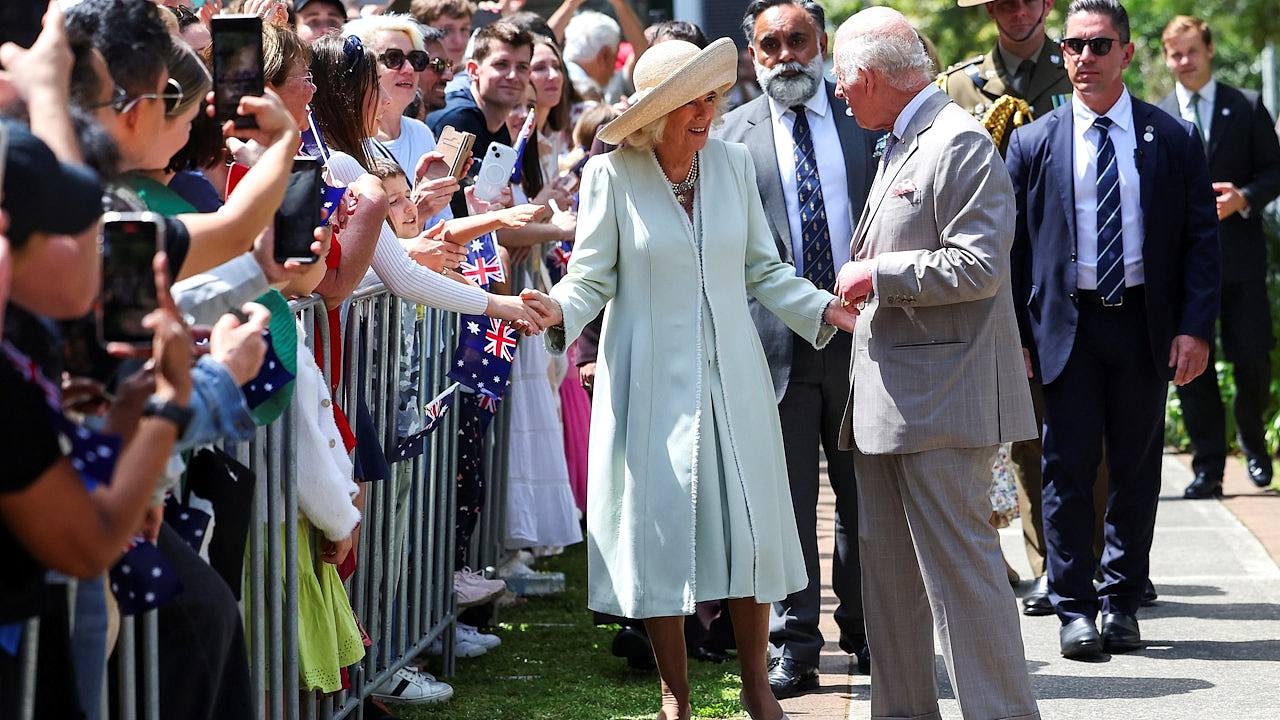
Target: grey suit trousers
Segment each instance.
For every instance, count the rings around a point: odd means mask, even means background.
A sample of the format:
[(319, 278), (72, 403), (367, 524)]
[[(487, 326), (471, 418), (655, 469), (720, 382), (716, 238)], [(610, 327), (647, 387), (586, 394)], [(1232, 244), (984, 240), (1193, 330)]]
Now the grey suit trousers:
[(853, 451), (838, 449), (839, 430), (849, 392), (849, 361), (852, 339), (847, 333), (838, 333), (826, 348), (817, 351), (796, 337), (787, 389), (779, 408), (793, 506), (808, 577), (808, 585), (772, 606), (770, 622), (771, 654), (816, 667), (825, 641), (819, 629), (822, 584), (818, 547), (819, 445), (827, 459), (827, 478), (836, 496), (835, 536), (831, 583), (839, 603), (833, 614), (842, 638), (858, 649), (865, 640), (858, 546), (858, 510)]
[(1015, 600), (1009, 590), (996, 531), (988, 524), (991, 465), (997, 447), (943, 449), (903, 455), (865, 455), (859, 452), (855, 455), (859, 501), (859, 533), (868, 642), (874, 660), (870, 716), (877, 720), (939, 720), (932, 627), (937, 632), (949, 676), (965, 720), (1039, 719), (1039, 714), (1029, 681)]

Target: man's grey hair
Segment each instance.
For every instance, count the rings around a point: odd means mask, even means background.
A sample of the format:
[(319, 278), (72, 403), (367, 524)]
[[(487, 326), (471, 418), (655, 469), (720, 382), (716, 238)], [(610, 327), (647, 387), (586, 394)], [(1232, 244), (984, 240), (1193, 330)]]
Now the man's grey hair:
[(838, 45), (834, 54), (834, 65), (837, 76), (846, 82), (855, 82), (863, 70), (873, 69), (886, 77), (889, 84), (898, 89), (905, 90), (930, 82), (934, 77), (936, 70), (919, 37), (913, 33), (909, 38), (893, 34), (862, 33), (851, 41), (846, 40)]
[(747, 5), (742, 22), (742, 32), (748, 44), (754, 44), (754, 25), (758, 16), (771, 7), (783, 5), (789, 5), (797, 7), (805, 11), (810, 17), (819, 35), (825, 32), (825, 9), (815, 0), (754, 0)]
[(621, 41), (621, 30), (619, 25), (614, 19), (600, 12), (587, 10), (577, 13), (568, 23), (564, 32), (565, 39), (563, 53), (565, 60), (577, 63), (586, 62), (596, 57), (603, 48), (610, 47), (616, 50)]

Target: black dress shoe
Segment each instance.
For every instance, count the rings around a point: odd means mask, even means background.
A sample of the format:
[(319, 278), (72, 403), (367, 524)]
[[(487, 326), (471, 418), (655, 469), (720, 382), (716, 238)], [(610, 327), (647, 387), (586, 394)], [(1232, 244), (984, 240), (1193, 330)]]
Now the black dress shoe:
[(728, 654), (720, 650), (702, 646), (698, 646), (690, 649), (689, 656), (701, 662), (707, 662), (719, 664), (726, 662), (729, 658)]
[(1068, 659), (1079, 660), (1096, 659), (1102, 655), (1103, 647), (1101, 638), (1092, 620), (1087, 618), (1078, 618), (1060, 628), (1060, 644), (1062, 656)]
[(1023, 614), (1029, 616), (1046, 616), (1054, 613), (1054, 609), (1049, 597), (1047, 575), (1043, 575), (1036, 579), (1031, 590), (1022, 598)]
[(1153, 583), (1148, 579), (1144, 588), (1141, 603), (1142, 607), (1149, 607), (1155, 605), (1159, 597), (1157, 592), (1154, 587)]
[(614, 656), (626, 659), (628, 666), (634, 669), (654, 669), (655, 665), (651, 643), (646, 635), (638, 629), (631, 627), (624, 627), (615, 636), (612, 642), (611, 651)]
[(846, 653), (855, 657), (857, 665), (857, 673), (863, 675), (870, 675), (871, 662), (871, 658), (868, 644), (865, 640), (853, 641), (842, 635), (839, 641), (839, 648)]
[(1261, 488), (1267, 488), (1271, 483), (1273, 478), (1272, 459), (1268, 456), (1259, 457), (1250, 455), (1247, 459), (1247, 473), (1250, 479), (1255, 486)]
[(1136, 617), (1122, 613), (1109, 613), (1102, 616), (1102, 639), (1104, 651), (1112, 653), (1123, 653), (1142, 648), (1142, 642), (1138, 622)]
[(769, 682), (775, 698), (782, 699), (793, 697), (818, 687), (818, 674), (815, 666), (800, 663), (790, 658), (775, 658), (770, 663)]
[(1193, 481), (1184, 490), (1184, 499), (1209, 499), (1223, 497), (1222, 476), (1211, 476), (1203, 472), (1197, 472)]

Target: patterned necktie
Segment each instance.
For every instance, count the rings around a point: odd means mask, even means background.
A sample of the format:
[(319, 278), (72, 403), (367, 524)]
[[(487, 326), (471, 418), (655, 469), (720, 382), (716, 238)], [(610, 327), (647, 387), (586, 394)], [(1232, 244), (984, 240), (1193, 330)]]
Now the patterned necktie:
[(816, 162), (811, 132), (804, 106), (790, 108), (795, 116), (792, 132), (793, 136), (793, 147), (802, 238), (803, 275), (819, 288), (830, 290), (834, 287), (836, 277), (829, 229)]
[(1204, 130), (1204, 126), (1200, 110), (1200, 105), (1202, 98), (1198, 93), (1193, 93), (1190, 99), (1190, 106), (1192, 113), (1192, 121), (1202, 138), (1202, 143), (1207, 143), (1208, 137)]
[(883, 166), (887, 167), (889, 163), (891, 155), (899, 140), (895, 134), (890, 133), (886, 136), (884, 148), (882, 154), (882, 162)]
[(1120, 183), (1115, 149), (1108, 133), (1114, 121), (1106, 117), (1098, 117), (1092, 126), (1098, 130), (1100, 135), (1098, 144), (1096, 190), (1097, 206), (1097, 291), (1105, 304), (1117, 304), (1122, 298), (1125, 290)]

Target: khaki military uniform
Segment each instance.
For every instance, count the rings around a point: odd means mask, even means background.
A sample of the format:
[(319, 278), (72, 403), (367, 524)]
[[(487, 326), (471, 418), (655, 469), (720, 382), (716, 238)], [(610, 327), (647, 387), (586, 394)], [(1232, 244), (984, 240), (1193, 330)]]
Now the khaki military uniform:
[[(955, 102), (973, 114), (979, 121), (983, 121), (993, 106), (1005, 95), (1014, 95), (1010, 88), (1016, 68), (1006, 68), (997, 48), (993, 47), (989, 53), (971, 58), (951, 66), (938, 76), (938, 84)], [(1046, 36), (1028, 85), (1025, 101), (1031, 110), (1032, 120), (1043, 116), (1069, 101), (1073, 89), (1066, 72), (1058, 44)], [(1001, 136), (1000, 149), (1002, 156), (1013, 128), (1012, 123)]]

